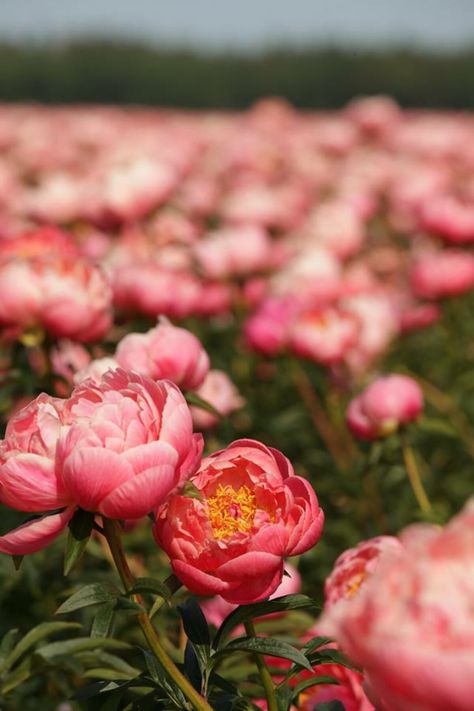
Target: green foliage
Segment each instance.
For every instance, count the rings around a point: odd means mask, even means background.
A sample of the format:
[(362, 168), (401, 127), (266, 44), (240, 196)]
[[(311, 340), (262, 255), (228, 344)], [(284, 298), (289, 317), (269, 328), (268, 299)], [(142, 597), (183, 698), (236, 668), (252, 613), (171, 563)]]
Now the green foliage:
[(337, 49), (330, 46), (298, 49), (274, 49), (258, 55), (223, 53), (202, 54), (182, 49), (170, 50), (154, 49), (136, 44), (90, 41), (67, 45), (22, 47), (4, 44), (0, 48), (0, 99), (4, 101), (87, 102), (162, 105), (195, 108), (243, 108), (265, 95), (280, 95), (302, 108), (341, 107), (355, 95), (389, 93), (405, 106), (467, 108), (474, 105), (474, 94), (468, 90), (474, 69), (474, 52), (470, 49), (439, 53), (415, 50), (402, 47), (388, 50)]

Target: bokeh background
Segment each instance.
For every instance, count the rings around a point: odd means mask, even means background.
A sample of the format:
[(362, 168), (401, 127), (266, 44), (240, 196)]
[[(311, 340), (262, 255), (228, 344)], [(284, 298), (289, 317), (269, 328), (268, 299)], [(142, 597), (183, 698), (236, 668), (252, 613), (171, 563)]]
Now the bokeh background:
[(194, 108), (244, 108), (263, 95), (280, 95), (302, 108), (337, 108), (359, 94), (388, 93), (407, 107), (468, 108), (474, 106), (474, 3), (470, 0), (305, 0), (278, 3), (271, 0), (242, 0), (237, 3), (209, 0), (161, 2), (154, 0), (98, 0), (80, 3), (56, 0), (0, 0), (0, 101), (93, 102), (156, 104)]

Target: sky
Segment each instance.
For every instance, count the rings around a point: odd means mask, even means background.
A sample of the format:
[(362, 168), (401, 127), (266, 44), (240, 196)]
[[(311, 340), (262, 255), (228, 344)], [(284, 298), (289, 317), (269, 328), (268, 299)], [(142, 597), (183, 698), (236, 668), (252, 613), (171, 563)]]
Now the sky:
[(0, 0), (0, 39), (19, 41), (61, 42), (76, 37), (98, 37), (125, 38), (163, 45), (183, 45), (205, 50), (233, 49), (254, 51), (268, 46), (317, 44), (368, 45), (384, 46), (401, 43), (447, 50), (468, 44), (474, 47), (474, 0), (78, 0)]

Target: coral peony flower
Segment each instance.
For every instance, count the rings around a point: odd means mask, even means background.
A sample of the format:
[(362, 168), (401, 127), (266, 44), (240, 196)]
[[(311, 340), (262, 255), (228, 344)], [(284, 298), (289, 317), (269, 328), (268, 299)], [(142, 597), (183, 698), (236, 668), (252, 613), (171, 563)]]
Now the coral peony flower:
[(311, 485), (304, 479), (294, 475), (290, 462), (279, 452), (253, 440), (237, 440), (226, 448), (206, 458), (191, 481), (197, 491), (197, 497), (186, 496), (185, 492), (173, 495), (158, 512), (154, 532), (157, 541), (169, 555), (174, 572), (191, 591), (203, 595), (220, 594), (228, 603), (245, 604), (265, 599), (276, 590), (282, 579), (284, 557), (303, 553), (314, 545), (321, 535), (324, 516)]
[(474, 591), (474, 499), (443, 530), (422, 524), (412, 526), (401, 535), (402, 547), (398, 555), (384, 557), (361, 591), (336, 619), (331, 615), (319, 625), (321, 631), (334, 637), (353, 662), (367, 672), (371, 694), (381, 702), (378, 706), (387, 711), (470, 711), (472, 707), (474, 664), (474, 618), (472, 612)]
[[(201, 386), (196, 390), (196, 394), (211, 405), (218, 411), (220, 415), (225, 416), (244, 406), (245, 402), (239, 393), (236, 387), (226, 373), (220, 370), (210, 370)], [(217, 416), (196, 406), (191, 406), (191, 411), (195, 427), (200, 430), (207, 429), (214, 427), (219, 421)]]
[(201, 386), (209, 370), (209, 358), (198, 338), (186, 329), (176, 327), (163, 318), (158, 326), (143, 334), (133, 333), (129, 334), (122, 339), (118, 345), (115, 357), (118, 365), (127, 370), (131, 370), (147, 376), (154, 380), (167, 379), (186, 389), (194, 389)]
[(423, 407), (423, 397), (421, 389), (413, 379), (404, 375), (393, 374), (388, 376), (381, 377), (376, 380), (350, 402), (346, 415), (347, 423), (353, 434), (360, 439), (371, 440), (386, 436), (397, 430), (400, 425), (409, 423), (419, 416)]

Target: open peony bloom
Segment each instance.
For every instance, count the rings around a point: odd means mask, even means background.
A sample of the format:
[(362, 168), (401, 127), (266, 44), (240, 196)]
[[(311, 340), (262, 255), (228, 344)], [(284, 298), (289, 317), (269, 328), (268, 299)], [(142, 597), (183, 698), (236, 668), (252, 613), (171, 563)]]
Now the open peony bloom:
[(0, 551), (17, 554), (31, 553), (44, 547), (66, 526), (76, 507), (117, 519), (135, 519), (145, 515), (164, 501), (171, 491), (195, 471), (202, 452), (202, 435), (193, 434), (191, 414), (182, 394), (175, 385), (167, 381), (154, 382), (137, 374), (110, 370), (98, 384), (91, 379), (76, 387), (69, 400), (60, 400), (43, 394), (13, 417), (7, 428), (5, 440), (0, 444), (0, 500), (15, 509), (38, 513), (66, 507), (63, 512), (32, 521), (0, 538)]
[(344, 614), (335, 616), (330, 613), (318, 625), (322, 633), (333, 636), (354, 663), (362, 667), (368, 675), (371, 696), (380, 700), (378, 706), (387, 711), (470, 711), (473, 707), (474, 649), (474, 618), (472, 608), (474, 596), (474, 500), (471, 500), (462, 512), (443, 529), (422, 524), (409, 527), (401, 536), (402, 547), (398, 555), (385, 556), (350, 606), (345, 607)]
[(360, 439), (371, 440), (386, 436), (397, 430), (400, 425), (408, 423), (416, 419), (421, 413), (423, 406), (423, 397), (421, 389), (413, 379), (404, 375), (394, 374), (378, 378), (361, 393), (351, 401), (347, 411), (347, 424), (354, 435)]
[(147, 376), (154, 380), (168, 379), (185, 389), (194, 389), (201, 386), (209, 370), (209, 358), (198, 338), (186, 329), (174, 326), (163, 318), (157, 326), (144, 334), (134, 333), (129, 334), (122, 339), (118, 345), (115, 357), (119, 366), (127, 370), (131, 370)]
[(185, 492), (173, 495), (158, 512), (154, 532), (157, 541), (170, 557), (173, 571), (192, 592), (203, 595), (220, 594), (228, 603), (245, 604), (265, 599), (275, 591), (282, 580), (284, 557), (304, 553), (317, 542), (322, 532), (324, 516), (312, 486), (304, 479), (294, 475), (291, 464), (280, 452), (253, 440), (237, 440), (226, 448), (204, 459), (199, 470), (191, 481), (197, 491), (195, 496), (186, 496)]

